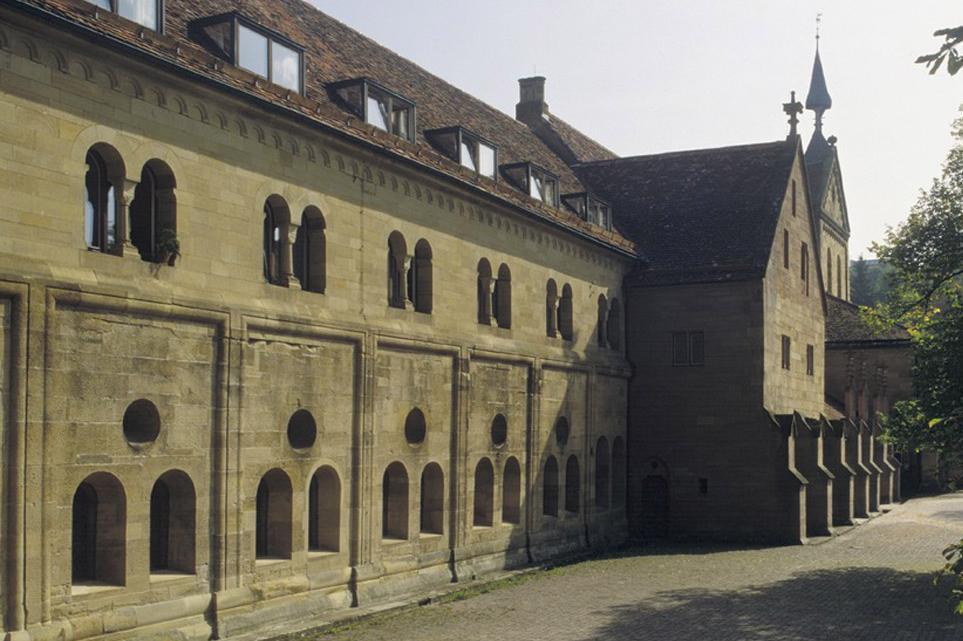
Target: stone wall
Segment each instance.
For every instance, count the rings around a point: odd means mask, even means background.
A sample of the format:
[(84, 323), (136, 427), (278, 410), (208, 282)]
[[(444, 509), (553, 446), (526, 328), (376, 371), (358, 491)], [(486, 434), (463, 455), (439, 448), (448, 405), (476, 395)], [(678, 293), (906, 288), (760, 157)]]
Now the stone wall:
[[(12, 422), (25, 443), (21, 455), (0, 412), (3, 462), (22, 477), (4, 493), (24, 515), (25, 529), (0, 527), (1, 547), (16, 557), (0, 574), (0, 595), (17, 607), (5, 616), (4, 629), (38, 639), (130, 636), (147, 626), (192, 638), (222, 637), (293, 619), (304, 626), (333, 608), (415, 595), (422, 590), (581, 547), (616, 542), (625, 536), (624, 509), (594, 504), (598, 437), (624, 442), (627, 365), (624, 354), (596, 342), (599, 294), (618, 299), (631, 258), (483, 197), (469, 185), (444, 181), (381, 154), (256, 111), (250, 106), (102, 51), (0, 9), (0, 190), (0, 283), (29, 295), (29, 349), (0, 354), (8, 372), (30, 371), (34, 383), (20, 401), (0, 382), (6, 413), (26, 409), (27, 423)], [(119, 257), (86, 249), (83, 224), (85, 155), (94, 144), (109, 144), (123, 162), (121, 209), (125, 214), (146, 162), (161, 159), (176, 178), (177, 230), (182, 255), (173, 267), (143, 261), (128, 243)], [(305, 292), (292, 277), (286, 287), (269, 285), (263, 277), (262, 230), (265, 200), (283, 203), (288, 241), (295, 239), (302, 211), (313, 205), (325, 217), (325, 293)], [(432, 313), (388, 307), (387, 240), (392, 231), (403, 233), (410, 253), (420, 238), (432, 246)], [(477, 266), (481, 257), (511, 269), (511, 329), (479, 323)], [(546, 286), (550, 278), (573, 289), (573, 339), (546, 336)], [(152, 501), (166, 505), (154, 491), (170, 494), (169, 554), (162, 571), (152, 571)], [(559, 458), (559, 517), (543, 515), (541, 471), (550, 452)], [(97, 526), (99, 556), (79, 561), (94, 580), (75, 581), (75, 533)], [(577, 459), (577, 510), (564, 511), (566, 460)], [(425, 416), (424, 440), (405, 438), (405, 423), (416, 407)], [(556, 418), (565, 415), (571, 428), (564, 447), (553, 440)], [(384, 472), (403, 467), (407, 483), (387, 485)], [(505, 417), (505, 442), (492, 437), (497, 414)], [(385, 496), (391, 499), (392, 527), (383, 528)], [(10, 530), (25, 540), (7, 546)]]
[[(764, 358), (765, 384), (763, 402), (767, 409), (778, 414), (799, 412), (808, 417), (817, 418), (823, 410), (824, 401), (825, 341), (825, 311), (821, 263), (816, 252), (818, 238), (809, 212), (808, 191), (805, 187), (801, 154), (795, 163), (783, 202), (763, 285), (765, 305), (765, 351)], [(782, 336), (790, 338), (790, 357), (789, 370), (782, 366)], [(814, 361), (811, 375), (807, 371), (807, 346), (812, 346)], [(807, 280), (802, 279), (803, 268), (802, 246), (806, 244)], [(789, 239), (788, 268), (785, 259), (785, 231)], [(797, 192), (795, 200), (791, 194), (795, 183)]]

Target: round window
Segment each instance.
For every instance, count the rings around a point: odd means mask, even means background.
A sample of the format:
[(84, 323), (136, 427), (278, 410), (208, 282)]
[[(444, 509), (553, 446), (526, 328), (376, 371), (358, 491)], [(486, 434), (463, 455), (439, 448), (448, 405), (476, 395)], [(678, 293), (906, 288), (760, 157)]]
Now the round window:
[(568, 440), (570, 432), (570, 427), (568, 421), (565, 417), (559, 417), (556, 422), (555, 427), (555, 435), (557, 444), (561, 447), (565, 446)]
[(420, 409), (415, 408), (407, 416), (404, 429), (407, 442), (411, 445), (416, 445), (420, 444), (425, 440), (426, 432), (426, 423), (424, 415)]
[(299, 409), (293, 414), (289, 420), (287, 428), (287, 438), (292, 448), (297, 449), (307, 449), (312, 447), (316, 440), (317, 432), (317, 428), (315, 420), (311, 413), (304, 409)]
[(140, 445), (150, 443), (157, 439), (160, 429), (160, 418), (158, 410), (154, 403), (146, 399), (139, 399), (130, 404), (123, 415), (123, 431), (125, 439), (132, 445)]
[(507, 434), (508, 428), (506, 418), (501, 414), (497, 414), (493, 420), (491, 426), (491, 436), (492, 442), (495, 447), (503, 446), (507, 440)]

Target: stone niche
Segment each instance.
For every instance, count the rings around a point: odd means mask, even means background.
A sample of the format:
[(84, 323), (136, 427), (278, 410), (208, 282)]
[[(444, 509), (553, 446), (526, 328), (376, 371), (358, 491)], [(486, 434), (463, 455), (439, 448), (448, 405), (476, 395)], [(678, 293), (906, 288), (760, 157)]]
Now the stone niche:
[[(465, 556), (507, 552), (524, 545), (525, 516), (528, 509), (529, 496), (526, 491), (526, 471), (527, 429), (529, 420), (528, 401), (529, 370), (528, 366), (477, 359), (472, 360), (468, 428), (466, 441), (465, 498), (464, 525), (467, 531)], [(511, 564), (510, 558), (492, 561), (498, 565)]]
[[(207, 590), (209, 544), (209, 506), (217, 383), (217, 328), (206, 322), (103, 309), (92, 296), (82, 306), (58, 305), (49, 333), (46, 411), (45, 484), (54, 489), (57, 514), (45, 536), (46, 553), (50, 555), (52, 602), (70, 609), (70, 601), (80, 598), (91, 608), (108, 607), (117, 596), (103, 587), (125, 589), (128, 594), (152, 593), (139, 599), (143, 602)], [(79, 535), (82, 548), (95, 551), (82, 559), (72, 553)], [(164, 514), (165, 526), (152, 525), (152, 513)], [(161, 574), (166, 587), (161, 596), (156, 585)], [(154, 531), (163, 526), (163, 537)]]
[[(357, 346), (353, 342), (321, 337), (290, 336), (276, 329), (253, 329), (243, 351), (241, 414), (243, 516), (241, 554), (244, 572), (254, 572), (261, 581), (306, 570), (312, 577), (313, 588), (347, 582), (351, 461), (357, 389)], [(265, 504), (277, 504), (277, 498), (293, 507), (282, 516), (291, 523), (278, 523), (268, 514), (262, 513)], [(267, 532), (285, 532), (284, 540), (258, 541)]]
[(587, 374), (581, 371), (545, 368), (540, 389), (540, 415), (538, 429), (534, 436), (532, 458), (540, 465), (534, 475), (533, 492), (538, 498), (533, 520), (534, 526), (533, 540), (543, 544), (546, 553), (550, 555), (569, 547), (576, 547), (582, 544), (581, 536), (586, 494), (585, 490), (587, 417)]
[(400, 560), (385, 570), (389, 572), (441, 564), (447, 561), (453, 520), (449, 516), (453, 498), (449, 493), (452, 453), (454, 355), (410, 350), (394, 347), (379, 346), (376, 367), (373, 452), (373, 492), (370, 502), (373, 512), (371, 537), (380, 543), (380, 557)]

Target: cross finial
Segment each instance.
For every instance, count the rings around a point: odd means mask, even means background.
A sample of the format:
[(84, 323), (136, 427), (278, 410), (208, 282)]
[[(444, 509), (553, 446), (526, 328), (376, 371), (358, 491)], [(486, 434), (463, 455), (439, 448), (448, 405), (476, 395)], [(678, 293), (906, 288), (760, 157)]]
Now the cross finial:
[(790, 132), (787, 138), (789, 140), (794, 140), (797, 136), (797, 126), (799, 122), (798, 115), (804, 112), (803, 105), (796, 100), (795, 91), (791, 91), (790, 101), (783, 104), (783, 110), (789, 117)]

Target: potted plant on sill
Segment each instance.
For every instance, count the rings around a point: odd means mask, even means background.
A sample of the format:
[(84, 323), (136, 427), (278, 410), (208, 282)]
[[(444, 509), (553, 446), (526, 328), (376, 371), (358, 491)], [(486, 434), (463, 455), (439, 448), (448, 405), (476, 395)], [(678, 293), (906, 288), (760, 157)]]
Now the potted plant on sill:
[(180, 248), (179, 241), (174, 230), (170, 228), (164, 228), (159, 232), (155, 246), (155, 254), (159, 263), (166, 263), (172, 267), (175, 265), (176, 260), (180, 255)]

